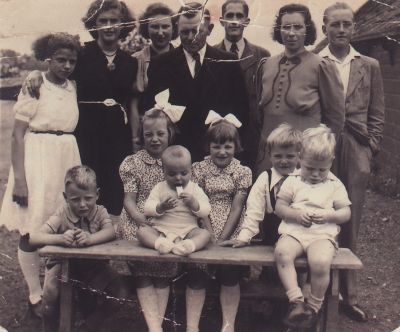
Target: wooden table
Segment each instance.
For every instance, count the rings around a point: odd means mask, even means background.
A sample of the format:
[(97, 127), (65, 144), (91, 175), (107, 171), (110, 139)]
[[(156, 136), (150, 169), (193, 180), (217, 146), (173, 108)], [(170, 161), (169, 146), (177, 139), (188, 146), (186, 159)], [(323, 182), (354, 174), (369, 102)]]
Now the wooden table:
[[(75, 258), (96, 259), (104, 259), (130, 261), (148, 261), (194, 263), (223, 264), (232, 265), (252, 265), (275, 266), (275, 261), (272, 247), (257, 245), (236, 249), (214, 245), (209, 245), (206, 249), (193, 253), (187, 257), (183, 257), (171, 254), (165, 255), (161, 255), (155, 250), (142, 247), (137, 241), (118, 240), (111, 242), (86, 248), (68, 248), (56, 246), (47, 246), (39, 250), (40, 256), (62, 259), (62, 276), (60, 306), (60, 332), (67, 332), (71, 331), (71, 317), (72, 285), (69, 281), (69, 259)], [(339, 270), (361, 269), (363, 265), (359, 259), (348, 249), (340, 248), (332, 263), (331, 270), (331, 285), (326, 296), (326, 304), (325, 315), (323, 323), (319, 329), (331, 332), (337, 332), (339, 293)], [(307, 262), (305, 258), (300, 258), (295, 261), (296, 267), (307, 267)]]

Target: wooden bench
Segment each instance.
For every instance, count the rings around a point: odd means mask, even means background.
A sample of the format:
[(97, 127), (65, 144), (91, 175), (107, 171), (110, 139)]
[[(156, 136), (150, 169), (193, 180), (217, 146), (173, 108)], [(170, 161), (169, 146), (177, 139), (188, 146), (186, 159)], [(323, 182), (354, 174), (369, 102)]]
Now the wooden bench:
[[(257, 245), (236, 249), (211, 245), (207, 249), (194, 253), (187, 257), (183, 257), (170, 254), (168, 255), (159, 255), (157, 251), (143, 247), (136, 241), (118, 240), (111, 242), (86, 248), (67, 248), (56, 246), (47, 246), (39, 250), (41, 256), (56, 258), (62, 260), (62, 277), (60, 305), (60, 332), (71, 332), (71, 318), (72, 310), (71, 306), (72, 296), (72, 285), (69, 281), (69, 259), (75, 258), (120, 260), (127, 261), (150, 261), (217, 264), (240, 265), (252, 265), (275, 266), (275, 261), (272, 247)], [(338, 319), (339, 289), (339, 270), (359, 269), (363, 266), (361, 262), (349, 249), (341, 248), (333, 261), (331, 268), (331, 284), (326, 296), (326, 305), (322, 322), (317, 330), (332, 332), (338, 331), (337, 327)], [(305, 258), (298, 258), (295, 263), (296, 267), (307, 267), (307, 262)]]

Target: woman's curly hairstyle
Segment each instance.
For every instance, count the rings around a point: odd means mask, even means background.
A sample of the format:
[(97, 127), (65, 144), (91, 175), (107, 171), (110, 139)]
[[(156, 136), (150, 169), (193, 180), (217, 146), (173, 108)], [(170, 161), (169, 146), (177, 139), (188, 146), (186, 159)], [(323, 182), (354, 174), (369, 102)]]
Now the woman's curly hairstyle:
[(308, 7), (300, 4), (289, 4), (281, 7), (277, 16), (275, 22), (272, 35), (273, 40), (279, 42), (277, 43), (283, 44), (281, 33), (281, 29), (282, 19), (283, 15), (287, 14), (298, 13), (302, 14), (304, 18), (306, 29), (306, 36), (304, 46), (313, 45), (316, 39), (316, 29), (315, 24), (313, 21)]
[(149, 19), (158, 15), (162, 15), (169, 16), (171, 19), (173, 31), (172, 36), (172, 41), (178, 37), (178, 29), (177, 25), (178, 17), (172, 9), (166, 5), (162, 3), (153, 3), (148, 6), (145, 11), (140, 17), (139, 34), (145, 38), (150, 39), (149, 35), (148, 30)]
[(39, 38), (33, 43), (32, 47), (34, 54), (35, 58), (40, 61), (43, 61), (51, 57), (57, 50), (62, 49), (69, 49), (74, 51), (79, 52), (80, 48), (79, 36), (73, 36), (69, 34), (65, 33), (56, 33), (52, 34), (49, 34)]
[(97, 39), (98, 34), (96, 30), (91, 30), (96, 27), (96, 21), (99, 15), (103, 12), (116, 9), (120, 11), (121, 15), (121, 22), (123, 25), (119, 38), (119, 39), (123, 39), (127, 37), (130, 32), (134, 29), (134, 17), (126, 5), (123, 1), (113, 0), (96, 0), (92, 2), (85, 16), (81, 19), (86, 28), (94, 39)]

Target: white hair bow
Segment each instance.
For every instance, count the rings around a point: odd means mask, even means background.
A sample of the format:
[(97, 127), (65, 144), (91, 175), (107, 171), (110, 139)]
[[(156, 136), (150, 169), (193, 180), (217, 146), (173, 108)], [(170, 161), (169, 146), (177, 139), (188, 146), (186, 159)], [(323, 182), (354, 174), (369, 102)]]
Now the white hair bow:
[(154, 109), (157, 109), (163, 111), (170, 119), (173, 123), (174, 123), (178, 122), (181, 118), (186, 108), (187, 107), (183, 106), (173, 105), (169, 103), (169, 95), (170, 97), (169, 89), (167, 89), (157, 94), (155, 97), (156, 105), (155, 103)]
[(242, 125), (242, 123), (238, 120), (236, 116), (230, 113), (223, 117), (214, 111), (212, 110), (210, 110), (207, 117), (205, 121), (205, 124), (208, 125), (208, 124), (212, 125), (217, 122), (221, 120), (225, 120), (230, 123), (237, 128), (240, 128)]

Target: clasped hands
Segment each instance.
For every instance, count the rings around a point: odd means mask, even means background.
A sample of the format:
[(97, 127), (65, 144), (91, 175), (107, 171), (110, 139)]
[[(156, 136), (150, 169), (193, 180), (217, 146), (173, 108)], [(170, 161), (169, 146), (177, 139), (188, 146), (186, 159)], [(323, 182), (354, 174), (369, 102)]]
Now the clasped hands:
[(318, 224), (319, 225), (324, 224), (330, 222), (330, 212), (329, 210), (321, 209), (316, 209), (314, 210), (299, 210), (296, 218), (295, 221), (303, 226), (308, 228), (311, 227), (312, 223)]
[(83, 247), (90, 246), (91, 244), (91, 234), (83, 230), (78, 228), (68, 230), (62, 234), (62, 243), (64, 246), (71, 247)]
[(188, 193), (184, 192), (182, 192), (177, 198), (175, 197), (169, 196), (167, 197), (156, 206), (157, 213), (162, 214), (166, 212), (166, 211), (174, 208), (177, 207), (179, 199), (181, 199), (186, 206), (193, 211), (198, 211), (199, 209), (199, 205), (198, 201), (194, 197), (194, 196)]

